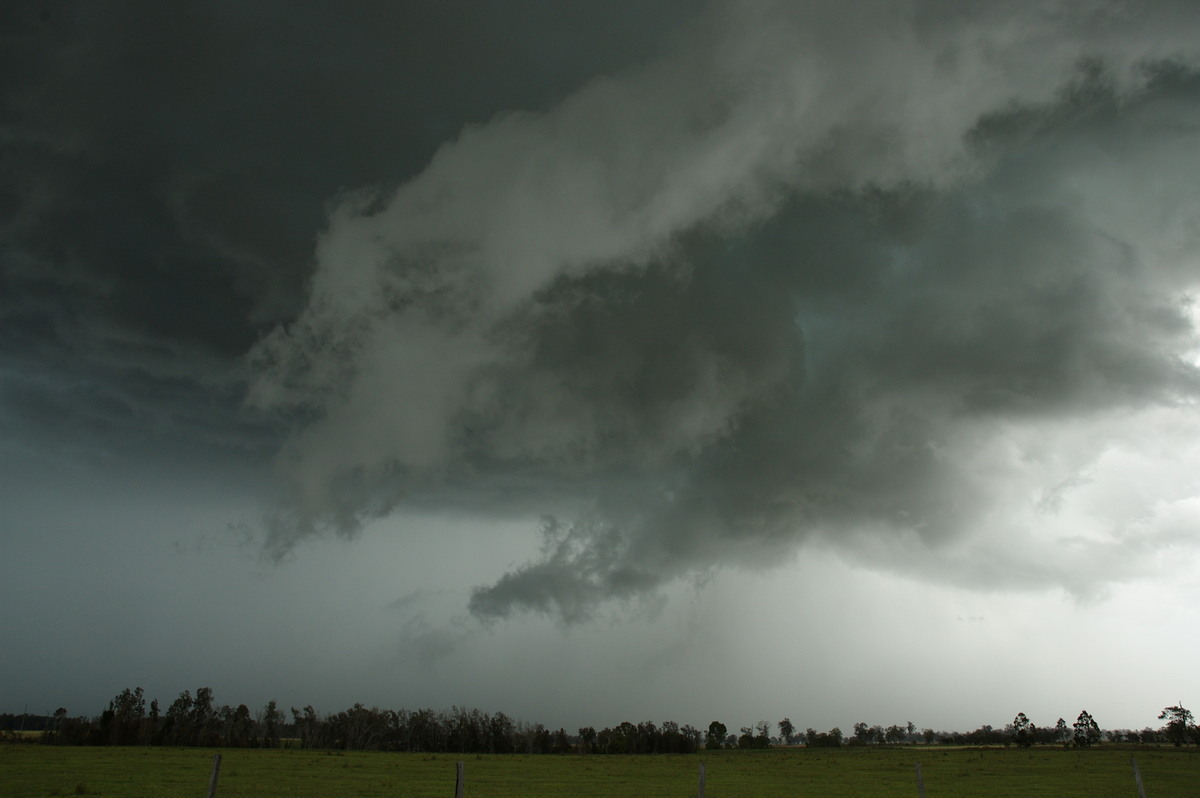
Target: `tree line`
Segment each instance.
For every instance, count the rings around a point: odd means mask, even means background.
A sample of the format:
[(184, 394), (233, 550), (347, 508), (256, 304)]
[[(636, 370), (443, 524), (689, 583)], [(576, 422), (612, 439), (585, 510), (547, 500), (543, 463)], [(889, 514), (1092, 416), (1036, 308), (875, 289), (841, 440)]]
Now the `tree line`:
[(574, 735), (514, 719), (505, 714), (455, 707), (447, 711), (368, 708), (360, 704), (334, 714), (320, 714), (310, 705), (284, 713), (273, 700), (255, 713), (245, 705), (216, 705), (211, 688), (199, 687), (194, 696), (186, 690), (163, 711), (156, 699), (147, 703), (142, 687), (119, 692), (98, 717), (71, 717), (63, 707), (48, 716), (0, 715), (0, 728), (41, 732), (38, 742), (57, 745), (142, 745), (279, 748), (285, 745), (309, 749), (401, 751), (439, 753), (582, 753), (617, 754), (693, 753), (699, 749), (704, 734), (690, 725), (667, 722), (622, 723), (613, 728), (583, 727)]
[(918, 729), (912, 722), (887, 726), (856, 723), (849, 738), (838, 727), (822, 733), (810, 728), (802, 734), (787, 716), (776, 724), (777, 736), (767, 720), (740, 728), (740, 734), (731, 733), (725, 724), (714, 720), (705, 731), (675, 721), (630, 723), (600, 729), (581, 727), (573, 734), (513, 719), (505, 714), (455, 707), (445, 711), (367, 708), (359, 704), (338, 713), (320, 715), (311, 705), (284, 713), (273, 700), (254, 713), (245, 705), (216, 705), (211, 688), (201, 686), (194, 695), (185, 689), (163, 712), (156, 698), (147, 703), (142, 687), (121, 690), (100, 715), (70, 717), (64, 707), (47, 716), (0, 714), (0, 729), (42, 732), (36, 739), (44, 744), (73, 745), (247, 747), (398, 751), (437, 753), (616, 754), (684, 754), (726, 748), (759, 749), (777, 746), (839, 747), (845, 745), (949, 744), (954, 745), (1059, 745), (1084, 749), (1103, 741), (1121, 743), (1200, 745), (1200, 733), (1192, 713), (1180, 704), (1164, 708), (1158, 718), (1167, 724), (1157, 729), (1104, 731), (1086, 709), (1070, 725), (1062, 717), (1052, 726), (1037, 726), (1022, 712), (1001, 729), (986, 725), (967, 733)]
[(1189, 744), (1200, 745), (1200, 729), (1194, 722), (1193, 713), (1180, 704), (1164, 708), (1157, 718), (1168, 721), (1164, 727), (1138, 730), (1122, 729), (1102, 730), (1095, 718), (1086, 710), (1082, 710), (1072, 724), (1060, 717), (1053, 726), (1038, 727), (1022, 711), (1005, 727), (997, 728), (986, 724), (971, 732), (944, 732), (927, 728), (918, 732), (911, 722), (903, 726), (893, 725), (886, 728), (860, 723), (854, 724), (854, 733), (847, 743), (851, 745), (906, 744), (990, 745), (1015, 745), (1023, 747), (1038, 745), (1060, 745), (1067, 748), (1088, 748), (1101, 742), (1157, 745), (1168, 743), (1178, 746)]

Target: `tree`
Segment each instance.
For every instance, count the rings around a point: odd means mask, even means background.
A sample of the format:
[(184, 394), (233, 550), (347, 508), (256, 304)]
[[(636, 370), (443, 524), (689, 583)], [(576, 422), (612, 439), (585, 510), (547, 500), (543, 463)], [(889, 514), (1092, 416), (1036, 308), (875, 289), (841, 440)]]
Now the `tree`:
[(193, 744), (201, 746), (213, 746), (219, 744), (219, 736), (216, 729), (219, 719), (218, 714), (213, 702), (213, 690), (208, 687), (200, 687), (192, 703), (189, 719), (192, 734), (195, 735)]
[(511, 753), (515, 751), (514, 741), (515, 725), (513, 720), (503, 712), (498, 712), (490, 718), (488, 726), (489, 750), (493, 753)]
[(683, 753), (686, 743), (678, 723), (674, 721), (664, 721), (659, 730), (659, 742), (654, 753)]
[(1079, 748), (1087, 748), (1100, 740), (1100, 730), (1098, 724), (1087, 711), (1083, 709), (1073, 725), (1074, 730), (1073, 739), (1074, 745)]
[(809, 747), (840, 747), (843, 741), (843, 734), (840, 728), (831, 729), (829, 732), (819, 733), (810, 727), (806, 731), (806, 745)]
[(1022, 747), (1029, 748), (1034, 743), (1035, 729), (1033, 725), (1029, 720), (1024, 712), (1019, 712), (1013, 722), (1013, 740), (1015, 744)]
[(301, 748), (312, 748), (319, 747), (320, 741), (320, 721), (316, 711), (311, 705), (306, 705), (302, 711), (291, 707), (291, 713), (293, 717), (293, 723)]
[(240, 704), (235, 710), (228, 707), (223, 707), (222, 715), (225, 729), (224, 738), (225, 745), (240, 748), (250, 747), (252, 740), (253, 721), (248, 707), (244, 704)]
[(1164, 708), (1158, 719), (1167, 721), (1164, 731), (1166, 738), (1178, 748), (1188, 742), (1195, 732), (1194, 717), (1192, 712), (1184, 708), (1181, 704)]
[(160, 717), (160, 709), (158, 699), (153, 699), (150, 704), (150, 710), (145, 722), (142, 744), (152, 744), (157, 741), (159, 731)]
[(786, 717), (778, 723), (779, 731), (786, 745), (792, 745), (794, 738), (795, 728), (789, 718)]
[(718, 721), (714, 721), (709, 724), (705, 747), (710, 750), (721, 749), (727, 733), (727, 729), (726, 725)]
[(168, 745), (182, 745), (191, 744), (191, 736), (190, 719), (193, 701), (189, 691), (185, 690), (179, 696), (168, 708), (165, 718), (164, 736)]
[(270, 700), (262, 712), (261, 722), (262, 726), (262, 738), (261, 743), (262, 747), (278, 748), (280, 744), (279, 728), (286, 720), (284, 714), (277, 707), (276, 700)]
[(685, 753), (695, 753), (699, 748), (699, 742), (702, 732), (689, 724), (685, 724), (680, 729), (680, 733), (684, 739)]
[(132, 745), (137, 744), (145, 712), (144, 690), (138, 686), (135, 690), (125, 689), (110, 702), (108, 708), (102, 715), (102, 722), (107, 722), (108, 743), (115, 745)]
[(1065, 747), (1069, 746), (1071, 739), (1071, 734), (1066, 722), (1061, 716), (1056, 723), (1055, 731), (1056, 733), (1055, 740), (1060, 743)]
[(661, 734), (654, 723), (649, 721), (645, 721), (637, 724), (636, 728), (635, 749), (636, 753), (653, 753), (657, 750)]

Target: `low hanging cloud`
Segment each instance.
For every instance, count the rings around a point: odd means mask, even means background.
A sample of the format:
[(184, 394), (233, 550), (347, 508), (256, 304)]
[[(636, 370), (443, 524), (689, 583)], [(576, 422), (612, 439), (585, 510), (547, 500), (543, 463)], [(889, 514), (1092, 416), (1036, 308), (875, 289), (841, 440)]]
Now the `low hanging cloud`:
[[(607, 601), (637, 600), (672, 582), (727, 565), (762, 567), (781, 561), (805, 543), (834, 546), (857, 562), (964, 584), (1066, 587), (1081, 594), (1138, 570), (1125, 553), (1148, 533), (1153, 502), (1186, 502), (1188, 487), (1177, 483), (1110, 518), (1110, 538), (1063, 547), (1093, 510), (1076, 500), (1106, 452), (1154, 450), (1165, 438), (1139, 439), (1132, 424), (1189, 407), (1200, 387), (1190, 295), (1200, 281), (1200, 207), (1193, 184), (1200, 154), (1200, 74), (1190, 38), (1200, 19), (1186, 6), (1133, 13), (1104, 3), (1060, 3), (1035, 12), (1022, 4), (861, 3), (854, 6), (716, 3), (659, 61), (587, 84), (548, 112), (503, 114), (442, 146), (423, 173), (395, 190), (342, 195), (320, 237), (306, 310), (253, 349), (251, 403), (290, 416), (297, 426), (277, 462), (290, 494), (270, 526), (268, 549), (280, 556), (309, 534), (352, 534), (365, 522), (405, 505), (544, 516), (542, 556), (474, 591), (470, 610), (483, 619), (529, 610), (582, 621)], [(1154, 462), (1184, 462), (1192, 453), (1167, 446)]]

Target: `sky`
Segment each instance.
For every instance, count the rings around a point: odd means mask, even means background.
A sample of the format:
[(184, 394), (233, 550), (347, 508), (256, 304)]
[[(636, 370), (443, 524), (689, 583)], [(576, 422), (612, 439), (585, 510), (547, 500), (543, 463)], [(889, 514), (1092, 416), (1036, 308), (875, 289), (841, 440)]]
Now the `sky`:
[(1104, 728), (1158, 727), (1162, 707), (1200, 702), (1200, 188), (1200, 5), (1146, 0), (762, 2), (266, 2), (6, 2), (0, 29), (0, 712), (95, 714), (127, 686), (161, 700), (208, 685), (219, 704), (475, 708), (570, 730), (646, 720), (737, 727), (789, 717), (798, 728), (896, 723), (963, 731), (1026, 714), (1039, 726), (1088, 710)]

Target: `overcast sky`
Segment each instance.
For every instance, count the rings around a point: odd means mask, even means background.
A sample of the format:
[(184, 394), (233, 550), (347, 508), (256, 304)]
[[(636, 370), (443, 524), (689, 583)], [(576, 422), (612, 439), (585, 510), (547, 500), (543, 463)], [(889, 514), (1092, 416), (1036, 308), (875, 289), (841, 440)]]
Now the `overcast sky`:
[(1026, 713), (1039, 726), (1089, 710), (1104, 728), (1158, 726), (1162, 706), (1200, 703), (1200, 187), (1200, 4), (1173, 2), (643, 2), (46, 2), (4, 3), (0, 17), (0, 711), (98, 713), (121, 688), (140, 686), (165, 705), (184, 689), (212, 686), (218, 704), (476, 708), (569, 729), (647, 720), (736, 727), (789, 716), (799, 728), (901, 723), (964, 731)]

